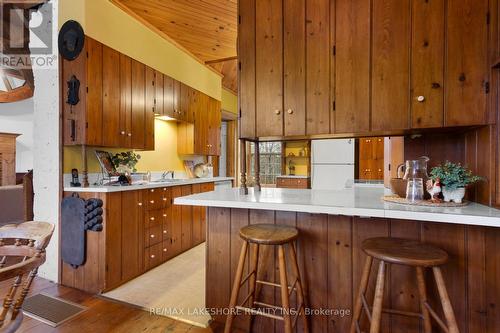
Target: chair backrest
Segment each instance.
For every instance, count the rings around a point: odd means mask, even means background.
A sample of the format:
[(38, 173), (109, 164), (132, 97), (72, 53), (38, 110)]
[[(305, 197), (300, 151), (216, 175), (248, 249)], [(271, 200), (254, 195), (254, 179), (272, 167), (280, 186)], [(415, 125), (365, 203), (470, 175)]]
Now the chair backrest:
[[(20, 310), (38, 270), (38, 267), (45, 262), (46, 255), (45, 250), (50, 240), (54, 230), (54, 225), (44, 222), (26, 222), (17, 225), (13, 224), (0, 227), (0, 281), (4, 281), (12, 279), (12, 284), (4, 298), (3, 306), (0, 310), (0, 332), (5, 331), (13, 332), (20, 325), (19, 314)], [(15, 297), (20, 286), (21, 290), (19, 296)], [(26, 280), (22, 280), (26, 275)], [(7, 318), (10, 313), (10, 319)]]

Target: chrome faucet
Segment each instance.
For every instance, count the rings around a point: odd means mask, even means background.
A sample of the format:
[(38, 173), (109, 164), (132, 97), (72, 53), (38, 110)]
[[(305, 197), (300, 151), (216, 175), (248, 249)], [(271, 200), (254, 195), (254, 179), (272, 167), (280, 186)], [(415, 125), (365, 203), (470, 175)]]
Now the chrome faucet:
[(170, 179), (174, 179), (174, 171), (165, 171), (164, 173), (163, 171), (161, 178), (162, 180), (166, 180), (168, 175), (169, 175), (170, 173), (171, 177)]

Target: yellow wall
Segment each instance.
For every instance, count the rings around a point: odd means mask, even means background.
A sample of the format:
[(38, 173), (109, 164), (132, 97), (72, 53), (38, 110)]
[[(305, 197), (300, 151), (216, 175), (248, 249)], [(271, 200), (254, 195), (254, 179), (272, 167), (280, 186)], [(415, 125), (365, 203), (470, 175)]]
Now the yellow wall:
[(222, 89), (221, 102), (221, 107), (223, 110), (231, 112), (235, 114), (238, 114), (238, 102), (237, 95), (236, 95), (232, 92), (224, 88)]
[(221, 101), (221, 77), (195, 59), (142, 24), (107, 0), (60, 0), (59, 16), (61, 24), (70, 19), (78, 20), (84, 28), (86, 34), (94, 39), (174, 78), (216, 99)]
[[(172, 121), (155, 120), (155, 151), (135, 151), (142, 156), (136, 167), (139, 172), (152, 171), (172, 170), (177, 171), (184, 171), (183, 160), (177, 154), (177, 126), (176, 122)], [(72, 168), (82, 169), (81, 146), (64, 147), (64, 173), (70, 173)], [(103, 150), (112, 153), (116, 153), (131, 150), (128, 149), (92, 148), (88, 148), (87, 152), (88, 164), (88, 173), (96, 173), (101, 171), (100, 166), (95, 156), (95, 150)]]
[[(295, 175), (299, 175), (306, 176), (308, 175), (309, 157), (310, 154), (307, 141), (302, 142), (287, 142), (285, 148), (285, 156), (292, 154), (297, 157), (291, 158), (286, 158), (286, 163), (285, 168), (287, 176), (289, 173), (288, 164), (291, 159), (295, 166)], [(302, 149), (302, 148), (306, 148), (306, 155), (308, 156), (302, 157), (298, 157)]]

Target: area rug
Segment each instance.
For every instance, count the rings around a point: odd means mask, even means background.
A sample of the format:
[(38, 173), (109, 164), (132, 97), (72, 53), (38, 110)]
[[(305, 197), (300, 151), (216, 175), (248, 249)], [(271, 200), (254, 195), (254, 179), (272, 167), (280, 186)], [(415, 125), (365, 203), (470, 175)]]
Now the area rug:
[(205, 244), (203, 243), (134, 279), (119, 287), (102, 295), (105, 297), (137, 306), (155, 315), (161, 315), (199, 327), (208, 327), (211, 317), (204, 311), (205, 305)]

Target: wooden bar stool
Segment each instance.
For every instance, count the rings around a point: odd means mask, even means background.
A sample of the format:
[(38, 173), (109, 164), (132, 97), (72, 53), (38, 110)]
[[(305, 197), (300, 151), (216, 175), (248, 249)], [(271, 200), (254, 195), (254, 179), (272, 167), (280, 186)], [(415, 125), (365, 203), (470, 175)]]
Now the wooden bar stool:
[[(389, 313), (395, 315), (399, 315), (417, 317), (423, 319), (423, 333), (432, 333), (431, 317), (437, 322), (444, 332), (453, 333), (459, 333), (455, 317), (441, 271), (439, 266), (447, 262), (448, 254), (441, 249), (430, 245), (411, 240), (394, 238), (368, 238), (362, 244), (362, 249), (368, 256), (365, 263), (350, 329), (350, 333), (360, 332), (359, 323), (362, 307), (365, 311), (370, 323), (370, 333), (380, 333), (381, 313)], [(415, 266), (421, 313), (411, 312), (392, 309), (384, 309), (382, 304), (384, 295), (384, 287), (386, 267), (386, 263), (411, 266)], [(431, 307), (427, 301), (424, 273), (424, 268), (432, 268), (445, 318), (446, 324)], [(379, 265), (372, 311), (371, 312), (365, 297), (372, 263), (374, 258), (380, 260)]]
[[(250, 225), (240, 229), (240, 237), (245, 240), (242, 247), (234, 282), (229, 306), (230, 312), (226, 320), (225, 333), (231, 333), (233, 320), (235, 316), (235, 311), (242, 311), (251, 315), (260, 315), (277, 320), (284, 320), (284, 332), (290, 333), (297, 322), (299, 315), (303, 318), (304, 326), (304, 332), (309, 332), (307, 318), (305, 312), (305, 303), (302, 283), (300, 277), (294, 242), (298, 237), (298, 230), (294, 227), (266, 224), (258, 224), (254, 225)], [(280, 284), (264, 281), (257, 280), (259, 251), (261, 245), (278, 247), (279, 259)], [(255, 300), (256, 284), (270, 285), (281, 289), (281, 293), (282, 307), (259, 302)], [(287, 272), (285, 256), (285, 245), (288, 245), (292, 263), (291, 262), (292, 270), (296, 278), (294, 282), (291, 286), (288, 285)], [(298, 303), (298, 311), (293, 320), (290, 311), (289, 296), (294, 291), (296, 291)], [(249, 293), (241, 305), (237, 305), (238, 296), (241, 287), (249, 280)], [(251, 264), (249, 273), (243, 280), (242, 277), (247, 253), (252, 243), (251, 256)], [(256, 305), (278, 310), (282, 310), (283, 316), (279, 316), (254, 309)], [(248, 302), (248, 306), (244, 305)]]

